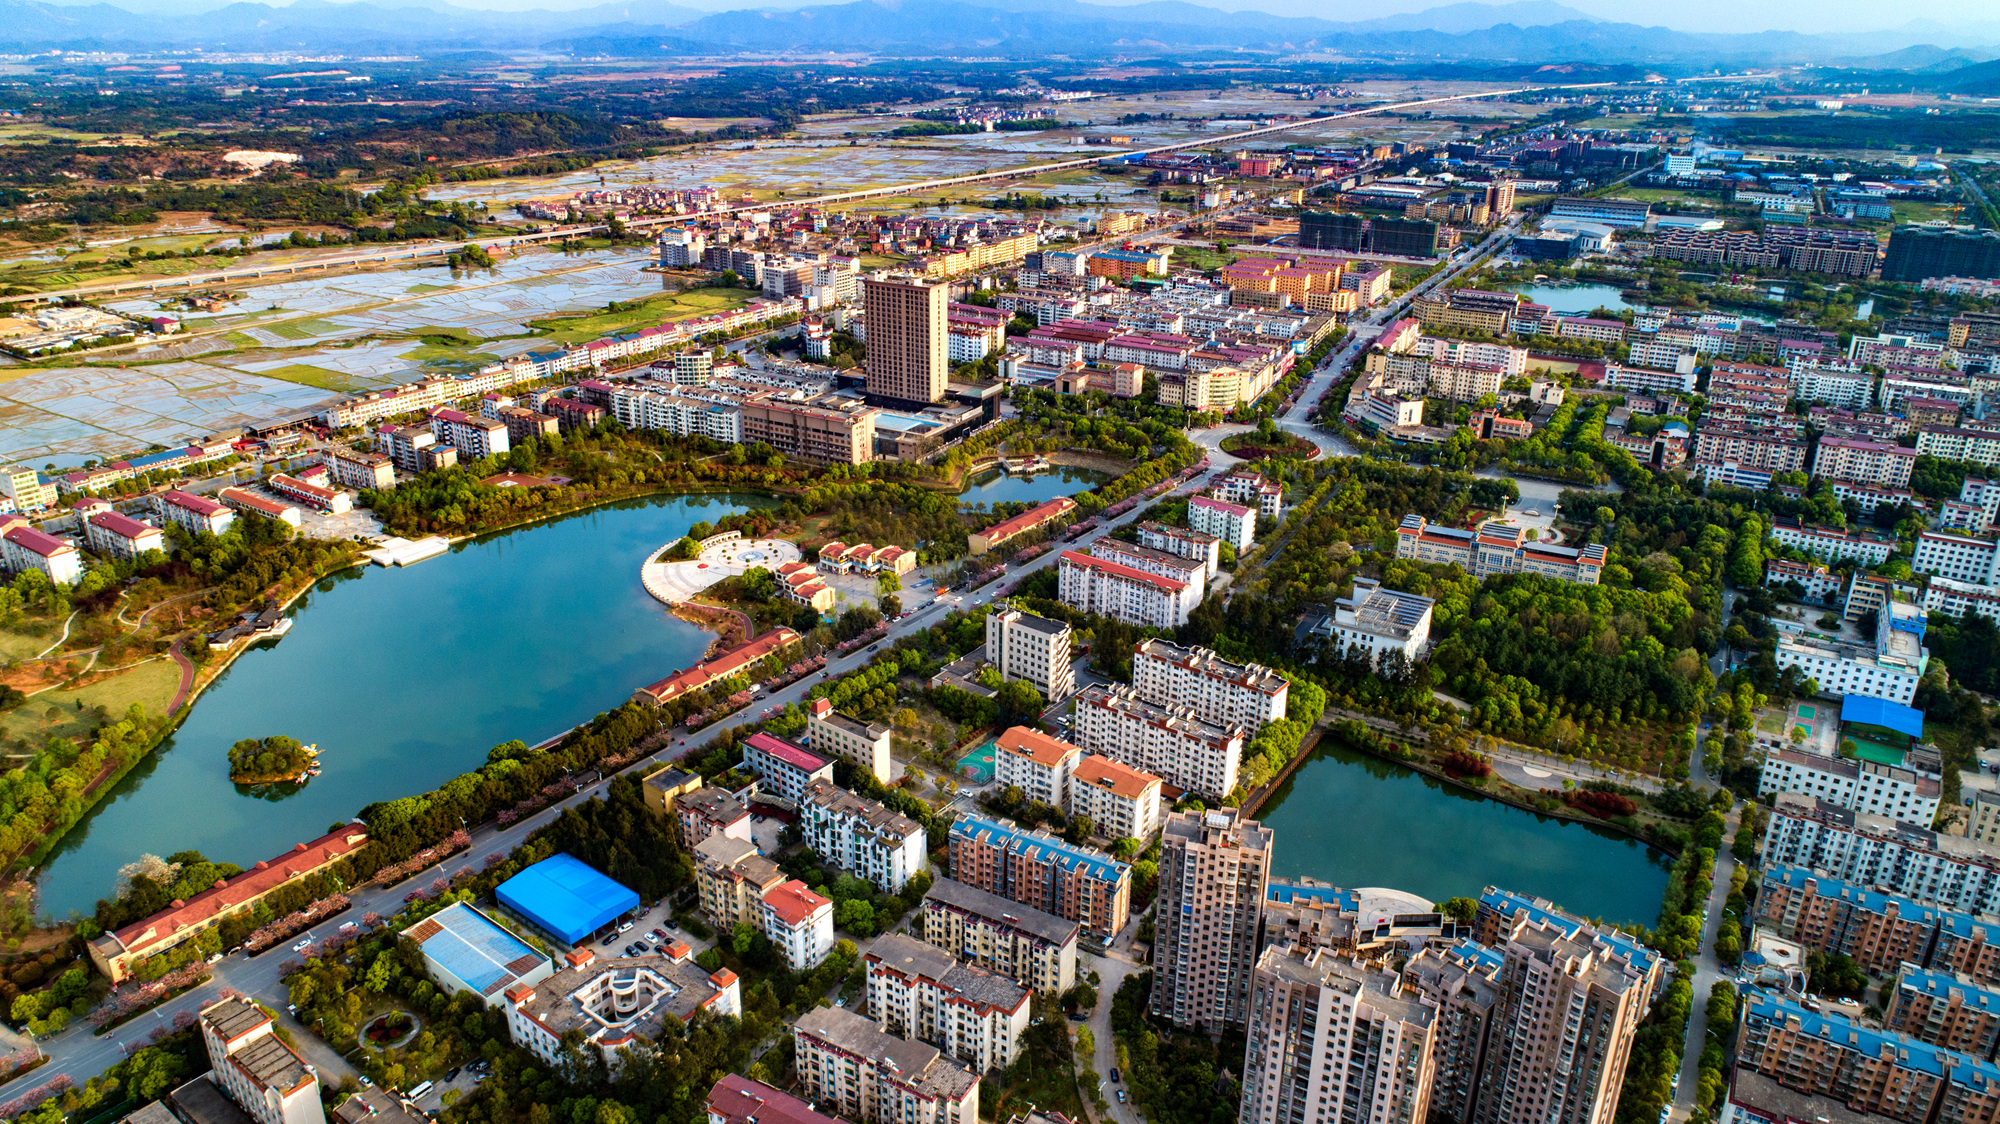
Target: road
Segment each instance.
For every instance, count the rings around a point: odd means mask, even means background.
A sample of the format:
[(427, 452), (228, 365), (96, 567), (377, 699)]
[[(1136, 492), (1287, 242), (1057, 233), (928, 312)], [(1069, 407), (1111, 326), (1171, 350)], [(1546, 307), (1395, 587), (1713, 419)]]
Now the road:
[(1730, 976), (1714, 955), (1715, 938), (1724, 922), (1724, 908), (1736, 863), (1729, 846), (1738, 818), (1733, 813), (1727, 818), (1722, 847), (1718, 848), (1713, 884), (1705, 905), (1706, 921), (1702, 928), (1701, 952), (1693, 958), (1696, 968), (1692, 1001), (1675, 1095), (1670, 1111), (1669, 1124), (1679, 1124), (1689, 1118), (1696, 1106), (1699, 1076), (1699, 1062), (1706, 1038), (1706, 1006), (1710, 992), (1716, 982)]

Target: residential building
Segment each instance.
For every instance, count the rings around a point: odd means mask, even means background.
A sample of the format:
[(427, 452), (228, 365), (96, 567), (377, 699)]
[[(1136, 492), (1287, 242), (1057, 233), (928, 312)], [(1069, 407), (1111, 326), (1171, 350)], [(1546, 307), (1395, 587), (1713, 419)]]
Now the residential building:
[(479, 460), (507, 453), (511, 447), (506, 423), (495, 419), (469, 416), (455, 409), (440, 409), (433, 412), (430, 421), (433, 436), (438, 442), (456, 448), (462, 460)]
[(1990, 466), (2000, 460), (2000, 433), (1989, 430), (1930, 425), (1918, 429), (1915, 452), (1953, 461), (1965, 461)]
[(1737, 1051), (1738, 1074), (1748, 1069), (1783, 1087), (1841, 1102), (1851, 1111), (1906, 1124), (1951, 1121), (1962, 1124), (1991, 1117), (2000, 1098), (2000, 1069), (1988, 1062), (1931, 1045), (1905, 1035), (1864, 1026), (1836, 1012), (1810, 1010), (1781, 993), (1752, 988), (1743, 993)]
[(1597, 585), (1607, 558), (1605, 546), (1591, 543), (1579, 549), (1553, 546), (1527, 539), (1525, 528), (1490, 521), (1475, 532), (1431, 525), (1422, 516), (1406, 515), (1398, 528), (1397, 557), (1429, 563), (1456, 565), (1474, 577), (1526, 572), (1574, 583)]
[(1806, 444), (1783, 434), (1767, 430), (1708, 424), (1704, 422), (1697, 431), (1695, 459), (1698, 463), (1720, 464), (1726, 461), (1733, 461), (1745, 468), (1774, 473), (1798, 472), (1805, 468)]
[(784, 739), (760, 731), (742, 740), (743, 755), (742, 768), (759, 776), (759, 790), (766, 796), (775, 796), (795, 806), (804, 802), (808, 788), (816, 782), (833, 785), (833, 764), (830, 758), (822, 757)]
[(1091, 555), (1139, 570), (1185, 583), (1189, 587), (1187, 594), (1197, 606), (1206, 595), (1207, 577), (1206, 566), (1201, 560), (1150, 548), (1106, 536), (1091, 545)]
[(1206, 648), (1178, 646), (1160, 638), (1149, 638), (1136, 645), (1133, 654), (1133, 686), (1141, 697), (1154, 703), (1191, 709), (1203, 721), (1226, 727), (1241, 727), (1252, 731), (1286, 716), (1290, 683), (1283, 675), (1255, 663), (1232, 664)]
[(1786, 634), (1779, 638), (1776, 661), (1779, 670), (1797, 666), (1803, 675), (1817, 685), (1819, 693), (1830, 695), (1866, 695), (1908, 705), (1929, 661), (1929, 650), (1922, 645), (1926, 615), (1920, 606), (1899, 600), (1890, 600), (1878, 614), (1877, 631), (1872, 646)]
[(794, 1023), (795, 1067), (801, 1087), (813, 1104), (825, 1106), (855, 1124), (978, 1124), (979, 1075), (943, 1059), (937, 1047), (889, 1035), (876, 1023), (840, 1007), (812, 1007)]
[(1333, 613), (1314, 634), (1323, 633), (1341, 656), (1360, 651), (1374, 666), (1382, 666), (1384, 660), (1400, 659), (1410, 664), (1422, 659), (1427, 650), (1434, 600), (1386, 588), (1374, 579), (1358, 576), (1352, 579), (1352, 594), (1336, 599)]
[(1892, 232), (1881, 268), (1882, 281), (1916, 283), (1932, 278), (1949, 277), (1979, 279), (2000, 277), (2000, 232), (1952, 227), (1936, 227), (1921, 225), (1902, 225)]
[(621, 1066), (619, 1051), (658, 1039), (670, 1018), (685, 1023), (702, 1011), (714, 1016), (740, 1017), (743, 1011), (738, 977), (726, 967), (712, 973), (694, 962), (688, 945), (675, 943), (675, 953), (601, 959), (588, 947), (576, 948), (566, 955), (566, 967), (536, 984), (518, 983), (506, 990), (507, 1027), (514, 1042), (549, 1066), (561, 1065), (566, 1036), (580, 1034), (586, 1049), (594, 1049), (614, 1075)]
[(950, 286), (914, 278), (872, 278), (863, 278), (863, 296), (868, 335), (865, 369), (868, 394), (910, 403), (932, 403), (942, 399), (949, 370), (947, 329)]
[(833, 906), (831, 900), (814, 893), (802, 882), (790, 879), (767, 891), (762, 901), (762, 922), (759, 928), (784, 957), (787, 967), (796, 972), (811, 971), (833, 950)]
[(1204, 561), (1207, 579), (1212, 580), (1219, 571), (1219, 548), (1221, 540), (1218, 535), (1149, 521), (1137, 525), (1138, 543), (1148, 548)]
[(191, 534), (224, 534), (235, 520), (235, 513), (224, 505), (212, 499), (173, 489), (163, 494), (156, 499), (156, 510), (162, 522), (181, 526)]
[(12, 510), (22, 513), (31, 513), (53, 506), (58, 496), (58, 487), (53, 483), (43, 482), (36, 471), (26, 466), (16, 465), (0, 470), (0, 495), (4, 495), (12, 504)]
[(1125, 926), (1129, 907), (1131, 868), (1094, 849), (1070, 844), (1042, 832), (1027, 832), (1009, 823), (976, 816), (962, 816), (953, 823), (948, 838), (952, 877), (959, 881), (1077, 923), (1094, 942), (1107, 945)]
[(926, 942), (896, 932), (880, 936), (865, 957), (867, 1010), (885, 1032), (937, 1046), (947, 1058), (978, 1074), (1006, 1069), (1015, 1061), (1031, 1017), (1030, 990), (1005, 976), (980, 968), (961, 965), (956, 957)]
[(225, 998), (202, 1008), (197, 1021), (211, 1066), (211, 1079), (258, 1124), (325, 1124), (316, 1072), (275, 1031), (274, 1019), (246, 997)]
[(385, 424), (376, 431), (377, 448), (389, 458), (396, 469), (414, 475), (429, 469), (432, 465), (425, 454), (439, 444), (439, 438), (430, 425), (416, 425), (404, 427)]
[(1080, 760), (1070, 780), (1069, 799), (1065, 809), (1071, 817), (1088, 817), (1097, 835), (1114, 840), (1130, 838), (1145, 844), (1160, 825), (1162, 778), (1099, 755), (1089, 755)]
[[(1846, 530), (1802, 523), (1792, 518), (1780, 516), (1771, 521), (1768, 534), (1782, 546), (1803, 551), (1828, 562), (1857, 561), (1869, 565), (1881, 565), (1896, 546), (1894, 540), (1869, 530)], [(1918, 550), (1921, 555), (1922, 542), (1920, 537)]]
[(1883, 1015), (1884, 1029), (1983, 1060), (1992, 1060), (2000, 1041), (2000, 991), (1948, 972), (1931, 971), (1906, 962), (1896, 969), (1895, 986)]
[(876, 455), (876, 421), (881, 411), (860, 406), (851, 400), (823, 397), (802, 401), (765, 397), (746, 399), (738, 407), (744, 442), (763, 441), (773, 446), (780, 454), (822, 464), (861, 464), (873, 461)]
[(1068, 696), (1075, 688), (1070, 625), (1017, 609), (997, 607), (985, 617), (985, 648), (987, 658), (1001, 674), (1003, 681), (1024, 680), (1034, 685), (1046, 700), (1053, 702)]
[(808, 1103), (762, 1082), (736, 1074), (724, 1074), (709, 1091), (705, 1106), (707, 1124), (844, 1124), (836, 1118), (816, 1112)]
[(891, 729), (886, 726), (865, 722), (834, 710), (828, 699), (813, 699), (808, 707), (807, 745), (820, 754), (841, 757), (872, 774), (879, 781), (886, 784), (898, 779), (891, 755)]
[(774, 862), (760, 854), (754, 841), (717, 834), (701, 842), (692, 851), (701, 912), (707, 924), (719, 932), (728, 932), (741, 923), (756, 929), (762, 925), (764, 896), (787, 880)]
[(1224, 798), (1236, 788), (1239, 759), (1250, 732), (1243, 726), (1224, 726), (1204, 721), (1193, 707), (1150, 702), (1137, 687), (1092, 685), (1076, 697), (1075, 740), (1082, 748), (1158, 776), (1178, 788), (1214, 799)]
[(1075, 984), (1079, 924), (953, 879), (937, 878), (922, 901), (921, 930), (926, 941), (963, 960), (1008, 977), (1033, 990), (1059, 994)]
[(1868, 972), (1893, 975), (1902, 964), (1929, 964), (1936, 937), (1948, 912), (1940, 907), (1921, 903), (1908, 896), (1815, 874), (1806, 868), (1779, 863), (1769, 867), (1766, 885), (1760, 888), (1753, 919), (1756, 924), (1812, 950), (1848, 956)]
[(1422, 1124), (1430, 1118), (1436, 1064), (1435, 1037), (1438, 1008), (1404, 985), (1401, 975), (1380, 965), (1366, 965), (1323, 949), (1299, 952), (1270, 947), (1256, 963), (1246, 1024), (1248, 1043), (1243, 1066), (1241, 1124), (1332, 1124)]
[(1967, 837), (1942, 835), (1922, 826), (1859, 813), (1798, 794), (1778, 793), (1762, 845), (1763, 860), (1767, 868), (1783, 865), (1805, 867), (1819, 875), (1906, 896), (1921, 904), (1972, 915), (2000, 914), (2000, 848)]
[(1823, 363), (1802, 358), (1790, 363), (1792, 396), (1807, 402), (1820, 402), (1842, 409), (1857, 411), (1869, 411), (1874, 404), (1876, 376), (1872, 373), (1839, 362)]
[(1841, 807), (1910, 823), (1929, 824), (1936, 818), (1941, 790), (1940, 781), (1903, 768), (1860, 758), (1829, 757), (1795, 750), (1778, 750), (1769, 754), (1760, 775), (1759, 796), (1768, 796), (1780, 791), (1809, 795)]
[(751, 815), (743, 803), (730, 793), (720, 788), (705, 787), (675, 798), (673, 809), (679, 823), (683, 848), (691, 851), (710, 836), (721, 835), (746, 840), (751, 839)]
[(2000, 584), (2000, 541), (1990, 537), (1954, 534), (1928, 529), (1919, 533), (1911, 558), (1911, 568), (1916, 572), (1974, 584)]
[(264, 482), (265, 486), (279, 495), (323, 513), (342, 514), (352, 510), (352, 496), (347, 492), (317, 484), (281, 473), (268, 476)]
[(1155, 978), (1149, 1006), (1152, 1013), (1179, 1026), (1204, 1028), (1213, 1033), (1246, 1026), (1253, 1013), (1252, 993), (1265, 884), (1269, 878), (1273, 835), (1257, 821), (1245, 819), (1238, 809), (1224, 808), (1209, 811), (1175, 812), (1167, 815), (1162, 831), (1153, 952)]
[(1079, 747), (1024, 726), (1013, 726), (995, 738), (995, 779), (1001, 786), (1019, 788), (1026, 799), (1057, 809), (1066, 809), (1069, 801), (1070, 777), (1083, 753)]
[(886, 893), (896, 893), (926, 867), (928, 850), (925, 828), (883, 804), (835, 786), (830, 780), (815, 780), (806, 787), (800, 801), (800, 825), (806, 844), (824, 860), (867, 880)]
[(1908, 485), (1918, 451), (1897, 445), (1854, 438), (1822, 436), (1817, 443), (1812, 474), (1829, 479), (1842, 479), (1880, 486), (1902, 488)]
[(321, 450), (322, 461), (328, 468), (334, 481), (342, 487), (360, 490), (386, 490), (395, 486), (394, 466), (387, 456), (377, 453), (361, 452), (338, 446), (331, 446)]
[(1554, 201), (1549, 214), (1552, 219), (1568, 219), (1600, 224), (1619, 229), (1644, 228), (1650, 217), (1650, 204), (1643, 201), (1603, 198), (1577, 197), (1561, 197)]
[(1254, 541), (1258, 514), (1254, 508), (1196, 495), (1189, 500), (1188, 519), (1192, 530), (1215, 535), (1223, 542), (1228, 543), (1239, 556), (1248, 551)]
[(163, 551), (165, 547), (164, 533), (158, 528), (110, 509), (91, 515), (82, 522), (86, 545), (93, 551), (107, 558), (122, 561), (132, 561), (148, 551)]
[(1152, 628), (1174, 628), (1186, 623), (1188, 614), (1199, 604), (1192, 587), (1184, 582), (1152, 574), (1121, 563), (1075, 551), (1064, 551), (1059, 558), (1059, 595), (1064, 604), (1083, 612), (1101, 614), (1127, 623)]
[(284, 523), (294, 528), (301, 526), (303, 518), (295, 505), (276, 500), (242, 488), (224, 487), (215, 494), (221, 502), (238, 513), (247, 513)]

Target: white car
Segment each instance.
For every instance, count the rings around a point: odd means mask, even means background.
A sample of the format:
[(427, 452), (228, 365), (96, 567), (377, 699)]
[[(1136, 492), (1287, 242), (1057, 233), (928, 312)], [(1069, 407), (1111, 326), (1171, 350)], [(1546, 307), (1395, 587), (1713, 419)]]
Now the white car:
[(312, 939), (309, 937), (298, 942), (292, 946), (292, 951), (297, 952), (302, 952), (312, 946)]

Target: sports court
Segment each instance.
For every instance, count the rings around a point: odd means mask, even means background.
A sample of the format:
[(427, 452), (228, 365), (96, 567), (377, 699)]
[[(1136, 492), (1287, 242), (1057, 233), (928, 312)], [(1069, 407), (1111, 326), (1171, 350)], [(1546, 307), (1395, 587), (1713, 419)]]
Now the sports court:
[(995, 756), (996, 752), (994, 740), (989, 738), (960, 759), (957, 764), (957, 771), (964, 777), (980, 785), (988, 784), (994, 779), (996, 767)]

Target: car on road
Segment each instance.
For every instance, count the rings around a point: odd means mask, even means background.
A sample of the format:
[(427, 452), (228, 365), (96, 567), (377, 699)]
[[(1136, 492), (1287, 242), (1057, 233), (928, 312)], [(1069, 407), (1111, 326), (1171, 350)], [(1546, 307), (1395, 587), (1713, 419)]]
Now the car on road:
[(460, 1067), (453, 1067), (444, 1074), (444, 1081), (449, 1082), (456, 1079), (461, 1071)]
[(418, 899), (422, 894), (418, 891), (413, 891), (405, 896), (402, 900), (406, 903), (412, 902)]
[(1112, 1082), (1117, 1083), (1121, 1082), (1120, 1072), (1116, 1066), (1110, 1068), (1109, 1075)]
[(1127, 1103), (1127, 1097), (1126, 1093), (1122, 1088), (1116, 1091), (1117, 1101), (1123, 1103)]
[(292, 945), (292, 951), (297, 952), (301, 952), (311, 947), (313, 940), (308, 937)]

